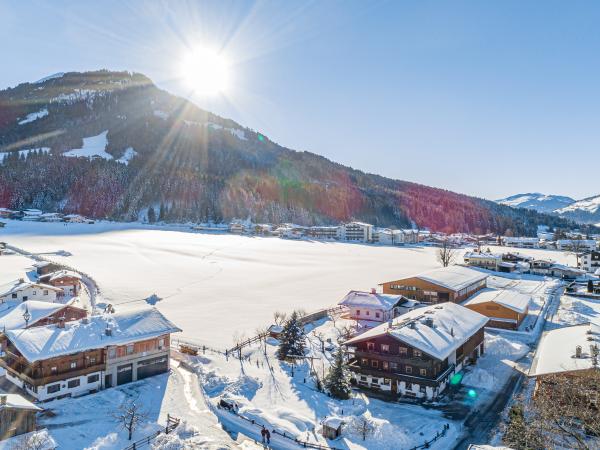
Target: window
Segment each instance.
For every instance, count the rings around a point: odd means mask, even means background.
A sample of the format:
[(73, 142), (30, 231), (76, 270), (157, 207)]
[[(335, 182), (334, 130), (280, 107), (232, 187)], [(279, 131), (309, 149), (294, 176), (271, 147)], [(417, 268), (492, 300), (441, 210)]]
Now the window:
[(110, 359), (112, 359), (116, 358), (116, 348), (112, 347), (114, 348), (109, 348), (108, 353), (109, 360)]
[(367, 349), (370, 351), (374, 351), (375, 349), (375, 343), (371, 342), (367, 342)]
[(397, 363), (393, 362), (390, 362), (390, 368), (395, 371), (398, 367)]
[(94, 357), (90, 357), (89, 361), (90, 365), (92, 365), (96, 363), (96, 358)]
[(387, 378), (384, 378), (383, 381), (383, 385), (387, 385), (386, 386), (390, 385), (390, 382), (391, 380)]
[(60, 383), (56, 383), (58, 384), (55, 384), (47, 386), (47, 393), (52, 393), (59, 392), (60, 390)]
[(406, 382), (405, 389), (410, 391), (411, 389), (412, 391), (412, 383), (408, 382)]
[(57, 368), (58, 367), (55, 366), (51, 367), (51, 372), (52, 374), (56, 374), (57, 372)]
[(423, 368), (421, 368), (420, 371), (420, 375), (423, 376), (427, 376), (427, 370)]
[(360, 376), (360, 381), (367, 382), (367, 377), (365, 376)]
[(405, 368), (405, 372), (408, 374), (411, 374), (412, 372), (412, 366), (407, 365)]
[(371, 366), (374, 368), (378, 368), (379, 365), (377, 360), (372, 360), (371, 362)]
[(134, 345), (132, 344), (128, 344), (126, 350), (127, 355), (130, 355), (134, 353)]
[(417, 357), (421, 357), (422, 356), (422, 352), (419, 350), (414, 349), (413, 352), (413, 356)]
[(361, 365), (366, 366), (370, 365), (369, 364), (369, 362), (367, 358), (362, 358), (361, 361)]
[(383, 371), (384, 370), (389, 370), (389, 365), (387, 361), (383, 361), (382, 364)]
[(367, 309), (366, 314), (368, 317), (370, 314), (370, 313)]
[(99, 375), (97, 374), (89, 376), (88, 375), (87, 382), (89, 384), (94, 383), (99, 381)]
[(37, 291), (33, 291), (32, 294), (33, 296), (37, 295)]
[(360, 310), (356, 310), (356, 315), (360, 315)]
[(67, 384), (68, 388), (74, 388), (80, 386), (80, 380), (78, 379), (74, 379), (69, 381), (68, 382)]
[(376, 318), (380, 318), (380, 313), (378, 312), (375, 313)]
[(381, 351), (384, 353), (389, 353), (389, 345), (383, 344), (381, 346)]
[(17, 297), (17, 293), (14, 293), (10, 296), (14, 299), (18, 298)]
[(420, 386), (420, 392), (422, 393), (426, 393), (426, 386)]
[(158, 349), (161, 350), (164, 348), (165, 344), (165, 340), (164, 338), (160, 338), (158, 341)]
[(43, 290), (43, 295), (46, 296), (50, 293), (49, 292), (48, 290)]
[(400, 355), (406, 355), (407, 353), (407, 348), (405, 347), (399, 347), (399, 351)]
[(76, 361), (72, 361), (70, 364), (70, 368), (72, 369), (76, 369), (77, 367), (77, 363)]

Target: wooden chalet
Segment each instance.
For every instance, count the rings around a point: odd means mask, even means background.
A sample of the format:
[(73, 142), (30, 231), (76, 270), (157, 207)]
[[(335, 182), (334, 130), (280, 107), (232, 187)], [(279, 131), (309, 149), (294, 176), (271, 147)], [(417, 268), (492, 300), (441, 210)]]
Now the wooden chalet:
[(39, 281), (52, 286), (61, 288), (65, 295), (73, 296), (78, 296), (81, 289), (81, 276), (76, 272), (65, 270), (60, 270), (58, 271), (49, 273), (39, 277)]
[(369, 391), (385, 392), (394, 398), (402, 396), (432, 400), (438, 398), (444, 391), (454, 375), (460, 371), (465, 364), (476, 361), (484, 351), (484, 327), (488, 320), (485, 316), (456, 304), (447, 302), (413, 310), (400, 317), (376, 327), (360, 335), (345, 342), (350, 356), (350, 367), (353, 373), (352, 380), (354, 384)]
[(511, 329), (516, 330), (527, 316), (531, 300), (531, 296), (508, 290), (485, 289), (462, 303), (463, 306), (484, 315), (490, 319), (487, 326), (496, 328)]
[(32, 432), (36, 430), (36, 416), (37, 412), (43, 410), (18, 394), (0, 394), (0, 440), (8, 439), (13, 437)]

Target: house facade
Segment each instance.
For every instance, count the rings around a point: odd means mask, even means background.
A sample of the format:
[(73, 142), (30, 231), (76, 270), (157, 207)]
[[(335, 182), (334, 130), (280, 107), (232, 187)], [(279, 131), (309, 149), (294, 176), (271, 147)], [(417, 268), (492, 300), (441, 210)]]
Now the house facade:
[(337, 230), (338, 236), (339, 239), (344, 241), (363, 242), (372, 242), (373, 238), (373, 225), (360, 222), (351, 222), (340, 225)]
[(63, 293), (63, 289), (46, 284), (27, 281), (20, 279), (0, 287), (0, 304), (10, 300), (16, 300), (20, 301), (35, 300), (50, 302), (55, 302), (58, 296)]
[(540, 242), (539, 238), (523, 237), (502, 237), (502, 242), (505, 246), (521, 248), (540, 248)]
[(499, 271), (499, 265), (502, 261), (501, 255), (496, 254), (492, 253), (482, 252), (466, 252), (463, 257), (464, 263), (469, 266), (478, 267), (494, 271)]
[(411, 310), (416, 306), (416, 302), (412, 301), (401, 296), (377, 293), (374, 288), (370, 292), (358, 291), (351, 291), (337, 304), (346, 308), (346, 312), (345, 317), (352, 320), (356, 320), (376, 322), (385, 322)]
[(39, 277), (40, 282), (62, 289), (64, 295), (75, 297), (79, 295), (81, 288), (81, 276), (76, 272), (65, 270), (60, 270), (60, 271), (48, 273)]
[(315, 239), (326, 240), (333, 240), (337, 239), (338, 235), (338, 226), (315, 226), (309, 227), (306, 231), (306, 235), (310, 237)]
[(146, 378), (169, 370), (170, 333), (181, 331), (153, 307), (144, 309), (109, 315), (95, 316), (81, 321), (17, 330), (7, 330), (3, 337), (2, 346), (4, 353), (0, 366), (5, 369), (8, 380), (40, 401), (83, 395), (107, 388)]
[(444, 392), (454, 374), (460, 372), (464, 365), (476, 361), (484, 352), (484, 327), (488, 319), (481, 314), (452, 303), (444, 303), (414, 310), (388, 323), (383, 324), (345, 342), (348, 349), (353, 383), (358, 387), (370, 391), (384, 392), (393, 397), (407, 397), (434, 400)]
[(558, 250), (565, 251), (571, 251), (575, 250), (580, 251), (593, 251), (598, 249), (598, 241), (591, 239), (563, 239), (556, 241), (556, 246)]
[(461, 304), (465, 307), (477, 312), (489, 318), (488, 326), (490, 327), (517, 330), (527, 316), (532, 298), (528, 295), (506, 290), (487, 289), (480, 292)]
[(479, 271), (459, 266), (450, 266), (420, 274), (415, 276), (382, 283), (383, 293), (399, 295), (424, 303), (460, 302), (487, 286), (488, 275)]
[(43, 410), (18, 394), (0, 394), (0, 441), (31, 432), (36, 430), (36, 413)]
[(584, 253), (579, 259), (579, 268), (587, 272), (591, 273), (595, 273), (600, 267), (600, 251), (595, 250), (590, 252)]

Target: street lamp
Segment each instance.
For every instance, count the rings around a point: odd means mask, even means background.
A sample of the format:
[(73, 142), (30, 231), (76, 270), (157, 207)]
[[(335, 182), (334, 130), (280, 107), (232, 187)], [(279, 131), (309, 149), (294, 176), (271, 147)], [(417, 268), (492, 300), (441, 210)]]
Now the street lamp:
[(28, 323), (31, 318), (31, 315), (29, 311), (28, 312), (28, 308), (26, 305), (26, 309), (23, 315), (23, 317), (26, 323), (26, 328), (28, 327)]

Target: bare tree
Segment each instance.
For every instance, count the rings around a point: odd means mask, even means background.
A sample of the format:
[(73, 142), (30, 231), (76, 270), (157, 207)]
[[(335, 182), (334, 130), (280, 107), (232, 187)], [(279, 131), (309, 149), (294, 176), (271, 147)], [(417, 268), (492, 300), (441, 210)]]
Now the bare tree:
[(344, 326), (340, 328), (336, 328), (336, 329), (338, 333), (338, 343), (342, 343), (350, 339), (356, 330), (350, 325), (344, 325)]
[(452, 247), (448, 239), (447, 238), (442, 241), (442, 244), (438, 250), (437, 259), (440, 264), (444, 267), (448, 267), (449, 265), (453, 264), (456, 258), (456, 249)]
[(352, 428), (355, 433), (360, 435), (363, 441), (365, 441), (367, 437), (374, 433), (375, 429), (375, 425), (371, 419), (365, 415), (361, 415), (363, 416), (356, 417), (351, 423)]
[(281, 326), (286, 321), (287, 317), (286, 313), (279, 311), (275, 311), (273, 315), (274, 320), (275, 324)]
[(23, 436), (15, 443), (11, 445), (10, 450), (46, 450), (54, 447), (55, 445), (53, 441), (46, 432), (40, 431), (34, 433), (27, 436)]
[(122, 428), (128, 432), (128, 440), (131, 440), (134, 432), (143, 421), (147, 419), (148, 414), (139, 407), (136, 401), (131, 401), (120, 406), (117, 412), (113, 417), (118, 420)]
[(579, 236), (575, 236), (570, 240), (571, 244), (571, 252), (576, 258), (577, 263), (577, 267), (580, 267), (580, 258), (583, 251), (585, 247), (582, 238)]

